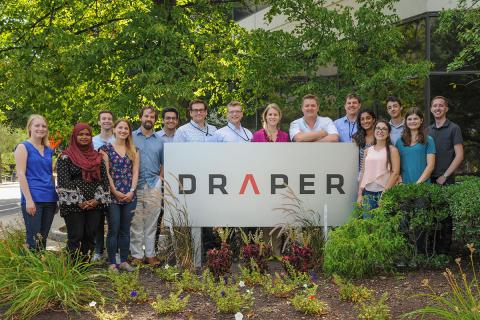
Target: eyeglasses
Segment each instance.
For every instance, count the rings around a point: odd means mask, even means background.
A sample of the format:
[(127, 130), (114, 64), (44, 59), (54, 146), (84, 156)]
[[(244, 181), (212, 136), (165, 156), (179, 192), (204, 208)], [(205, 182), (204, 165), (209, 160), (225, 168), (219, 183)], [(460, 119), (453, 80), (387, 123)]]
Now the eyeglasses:
[(375, 130), (378, 131), (388, 132), (388, 128), (382, 128), (376, 127)]
[(173, 120), (177, 120), (177, 117), (165, 117), (164, 120), (166, 121)]
[(228, 114), (238, 114), (242, 113), (242, 111), (236, 110), (231, 110), (233, 111), (228, 111)]
[(206, 109), (191, 109), (191, 112), (194, 113), (202, 113), (206, 111)]

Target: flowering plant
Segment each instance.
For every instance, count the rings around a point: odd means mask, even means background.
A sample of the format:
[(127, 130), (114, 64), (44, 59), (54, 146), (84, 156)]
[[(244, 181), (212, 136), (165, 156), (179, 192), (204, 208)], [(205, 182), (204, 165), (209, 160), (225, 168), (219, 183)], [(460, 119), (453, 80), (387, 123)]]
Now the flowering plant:
[(290, 299), (290, 301), (295, 309), (306, 314), (310, 314), (323, 315), (327, 313), (327, 304), (316, 297), (316, 293), (319, 286), (315, 285), (310, 288), (307, 288)]
[(253, 261), (260, 272), (264, 273), (268, 271), (268, 267), (267, 262), (271, 255), (271, 246), (263, 241), (263, 232), (261, 229), (257, 229), (253, 235), (250, 232), (248, 235), (240, 228), (241, 237), (244, 244), (241, 250), (241, 257), (243, 262), (248, 268), (253, 269), (252, 263)]
[(295, 269), (301, 272), (306, 272), (313, 267), (313, 251), (311, 247), (307, 245), (301, 246), (294, 243), (290, 245), (289, 254), (282, 257), (282, 261), (286, 270), (288, 271), (284, 264), (288, 263)]
[(211, 249), (207, 251), (207, 265), (211, 272), (217, 277), (221, 276), (229, 272), (232, 264), (232, 252), (229, 245), (227, 241), (231, 234), (231, 230), (228, 228), (216, 228), (215, 230), (218, 234), (221, 239), (221, 245), (220, 249)]

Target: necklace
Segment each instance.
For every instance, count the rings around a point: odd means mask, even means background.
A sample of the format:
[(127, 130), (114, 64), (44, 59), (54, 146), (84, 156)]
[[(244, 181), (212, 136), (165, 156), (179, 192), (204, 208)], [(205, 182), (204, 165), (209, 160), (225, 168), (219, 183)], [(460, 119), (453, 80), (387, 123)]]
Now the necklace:
[(250, 141), (250, 139), (249, 139), (247, 134), (244, 128), (242, 127), (241, 127), (244, 133), (246, 138), (245, 138), (234, 130), (234, 129), (229, 126), (229, 124), (227, 124), (228, 128), (234, 132), (234, 133), (245, 141)]
[(212, 134), (209, 134), (209, 131), (208, 124), (205, 124), (206, 128), (206, 131), (203, 131), (201, 128), (194, 125), (192, 124), (194, 123), (190, 122), (190, 125), (201, 132), (205, 134), (205, 136), (208, 136)]

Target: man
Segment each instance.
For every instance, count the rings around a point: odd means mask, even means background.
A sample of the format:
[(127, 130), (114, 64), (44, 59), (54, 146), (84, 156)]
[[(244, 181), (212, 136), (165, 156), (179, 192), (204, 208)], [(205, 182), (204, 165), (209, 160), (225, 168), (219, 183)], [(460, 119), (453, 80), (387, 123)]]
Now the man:
[(346, 114), (345, 116), (334, 121), (334, 123), (339, 134), (339, 142), (352, 142), (352, 137), (357, 131), (357, 119), (359, 111), (361, 107), (361, 102), (359, 96), (353, 93), (346, 96), (344, 109), (345, 107)]
[(164, 142), (173, 142), (176, 129), (178, 125), (179, 120), (178, 111), (174, 108), (165, 108), (162, 112), (162, 120), (164, 125), (163, 126), (162, 130), (158, 131), (157, 134), (159, 136), (163, 139)]
[(112, 143), (115, 139), (113, 133), (113, 121), (114, 117), (112, 112), (108, 110), (103, 110), (98, 113), (98, 124), (100, 127), (100, 133), (92, 138), (93, 146), (94, 144), (94, 149), (98, 151), (99, 148), (108, 143)]
[[(108, 110), (101, 110), (98, 114), (97, 118), (98, 124), (100, 127), (100, 133), (92, 138), (92, 142), (94, 146), (94, 149), (98, 151), (101, 147), (109, 143), (113, 143), (115, 139), (113, 133), (113, 121), (114, 117), (112, 112)], [(108, 207), (102, 211), (102, 215), (98, 226), (97, 233), (95, 240), (95, 252), (92, 258), (93, 261), (99, 261), (104, 253), (105, 231), (105, 221), (106, 215), (108, 211)]]
[(200, 99), (193, 99), (189, 104), (188, 110), (189, 110), (191, 121), (177, 129), (174, 138), (173, 142), (203, 142), (214, 141), (213, 134), (217, 130), (215, 126), (210, 125), (206, 122), (206, 118), (208, 113), (208, 108), (206, 102)]
[(160, 178), (163, 168), (163, 140), (154, 131), (154, 125), (157, 119), (157, 110), (150, 106), (145, 106), (139, 113), (141, 124), (140, 128), (133, 132), (133, 138), (136, 146), (139, 152), (140, 160), (140, 167), (137, 189), (137, 205), (131, 225), (131, 234), (130, 249), (134, 264), (139, 264), (143, 262), (152, 265), (158, 265), (160, 262), (156, 256), (155, 247), (155, 239), (157, 223), (160, 214), (161, 206), (161, 199)]
[(319, 106), (318, 98), (315, 95), (310, 94), (303, 96), (302, 110), (304, 117), (293, 121), (290, 125), (290, 129), (289, 131), (291, 140), (297, 142), (338, 142), (339, 139), (339, 135), (334, 123), (330, 118), (318, 116)]
[(238, 142), (243, 143), (250, 142), (252, 137), (252, 133), (241, 125), (241, 121), (243, 117), (243, 111), (242, 104), (237, 101), (231, 101), (227, 106), (227, 116), (228, 122), (226, 126), (218, 130), (214, 134), (214, 140), (218, 142)]
[[(440, 185), (455, 184), (455, 172), (463, 160), (464, 155), (462, 134), (459, 126), (447, 119), (446, 115), (448, 111), (448, 100), (442, 96), (435, 96), (431, 102), (431, 111), (435, 122), (429, 126), (429, 135), (435, 140), (436, 154), (435, 165), (431, 177), (431, 181)], [(449, 216), (441, 222), (441, 228), (438, 235), (438, 252), (446, 254), (449, 252), (452, 236), (452, 217)]]
[(393, 145), (395, 145), (396, 141), (400, 138), (404, 129), (404, 119), (402, 115), (402, 109), (401, 102), (398, 98), (393, 96), (389, 96), (386, 100), (386, 104), (387, 112), (390, 117), (389, 123), (391, 127), (391, 131), (390, 138)]

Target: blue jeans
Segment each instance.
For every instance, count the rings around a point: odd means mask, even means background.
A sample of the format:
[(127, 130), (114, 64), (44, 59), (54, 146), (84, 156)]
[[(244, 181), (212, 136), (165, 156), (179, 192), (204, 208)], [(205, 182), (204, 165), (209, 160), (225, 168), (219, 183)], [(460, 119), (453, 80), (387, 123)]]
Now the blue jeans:
[(379, 201), (382, 194), (382, 192), (372, 192), (367, 190), (363, 190), (363, 207), (364, 211), (363, 216), (364, 219), (368, 218), (372, 218), (372, 215), (368, 213), (369, 211), (373, 209), (378, 208), (378, 201)]
[(45, 249), (48, 236), (53, 220), (57, 205), (56, 202), (35, 202), (36, 212), (32, 217), (26, 210), (26, 204), (22, 204), (21, 207), (23, 217), (26, 229), (26, 242), (28, 245), (30, 250), (34, 250)]
[(116, 253), (120, 250), (120, 261), (125, 262), (128, 258), (130, 242), (130, 227), (137, 201), (136, 197), (132, 202), (123, 204), (111, 203), (109, 209), (107, 216), (108, 224), (107, 246), (108, 258), (109, 264), (116, 264)]

